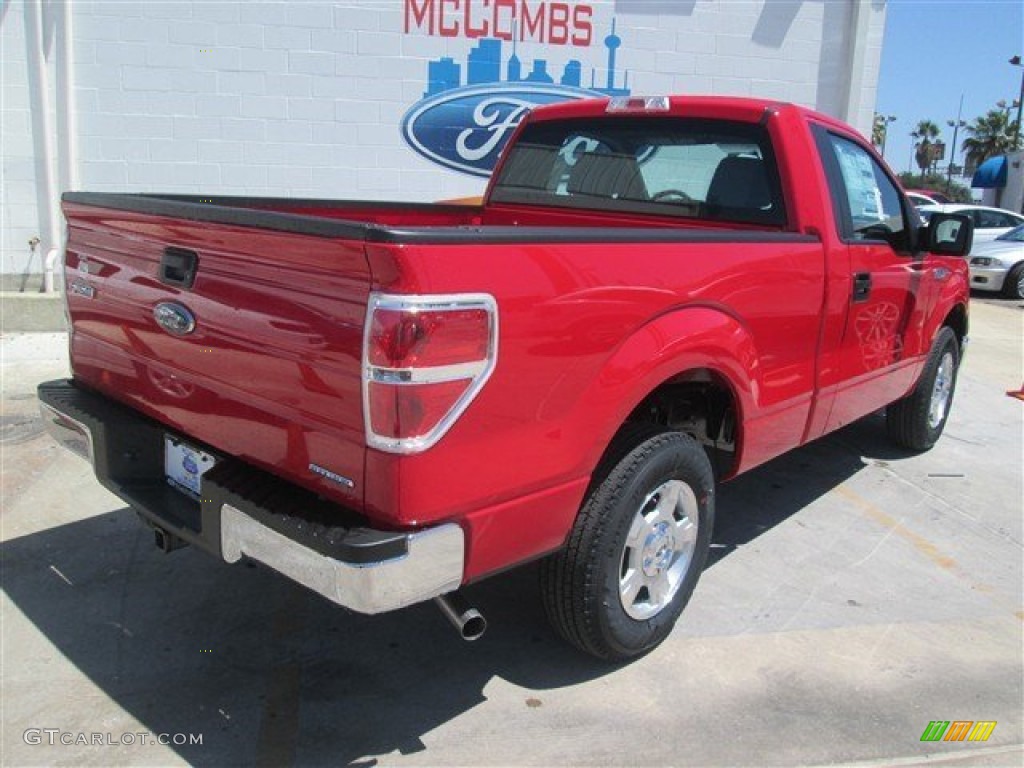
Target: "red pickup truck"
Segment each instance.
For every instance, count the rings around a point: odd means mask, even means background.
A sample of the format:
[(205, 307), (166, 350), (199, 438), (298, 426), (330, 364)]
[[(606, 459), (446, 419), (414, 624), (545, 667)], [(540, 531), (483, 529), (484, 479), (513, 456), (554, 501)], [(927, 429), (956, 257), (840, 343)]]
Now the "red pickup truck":
[(973, 229), (966, 217), (939, 213), (923, 228), (890, 172), (862, 137), (842, 123), (796, 106), (758, 100), (658, 97), (588, 100), (535, 109), (518, 126), (480, 206), (281, 199), (66, 193), (62, 202), (68, 225), (65, 271), (73, 378), (39, 385), (42, 411), (54, 436), (93, 462), (98, 480), (138, 511), (165, 550), (192, 543), (229, 562), (255, 559), (352, 610), (374, 614), (434, 598), (469, 638), (483, 632), (484, 619), (460, 598), (459, 586), (541, 557), (542, 600), (557, 631), (586, 652), (613, 660), (651, 650), (668, 634), (691, 594), (705, 562), (713, 527), (715, 484), (884, 407), (891, 437), (912, 450), (927, 450), (944, 430), (968, 328), (967, 264)]

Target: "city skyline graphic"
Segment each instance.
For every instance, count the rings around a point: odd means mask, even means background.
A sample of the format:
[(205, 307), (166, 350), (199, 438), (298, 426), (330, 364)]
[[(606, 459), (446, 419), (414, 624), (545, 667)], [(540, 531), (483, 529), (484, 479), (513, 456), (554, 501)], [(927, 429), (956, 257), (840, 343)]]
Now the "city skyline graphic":
[(628, 69), (624, 72), (621, 85), (617, 85), (617, 53), (623, 42), (616, 32), (616, 21), (613, 17), (610, 33), (604, 39), (607, 55), (604, 84), (598, 86), (598, 69), (591, 66), (589, 86), (583, 84), (583, 65), (578, 59), (568, 59), (557, 82), (548, 69), (548, 58), (535, 58), (529, 72), (524, 75), (524, 63), (518, 56), (515, 36), (513, 32), (512, 52), (504, 66), (505, 78), (502, 77), (503, 61), (503, 40), (496, 38), (484, 38), (468, 52), (465, 63), (466, 78), (463, 83), (463, 64), (449, 55), (428, 61), (427, 89), (424, 93), (425, 99), (462, 87), (504, 83), (517, 84), (559, 85), (572, 88), (585, 89), (608, 96), (630, 96)]

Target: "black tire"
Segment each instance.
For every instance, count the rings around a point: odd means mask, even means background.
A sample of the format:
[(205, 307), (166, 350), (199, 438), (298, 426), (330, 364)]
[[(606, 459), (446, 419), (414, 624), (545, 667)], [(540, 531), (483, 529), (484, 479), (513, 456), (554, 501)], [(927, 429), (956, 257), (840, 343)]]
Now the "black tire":
[(1024, 262), (1016, 265), (1010, 270), (1005, 279), (1002, 290), (1003, 296), (1013, 299), (1024, 299), (1024, 285), (1022, 285), (1022, 277), (1024, 277)]
[(943, 431), (953, 399), (959, 365), (960, 353), (957, 337), (949, 326), (944, 326), (937, 334), (919, 380), (914, 390), (905, 398), (889, 405), (886, 411), (887, 430), (891, 439), (901, 446), (916, 451), (926, 451), (934, 445)]
[[(690, 597), (707, 559), (714, 519), (714, 485), (712, 468), (705, 452), (692, 437), (660, 427), (648, 426), (627, 429), (599, 468), (564, 549), (543, 561), (540, 571), (543, 603), (549, 619), (558, 633), (573, 645), (600, 659), (622, 661), (650, 651), (667, 637)], [(620, 587), (630, 593), (640, 582), (646, 583), (630, 598), (620, 594)], [(626, 546), (632, 531), (636, 546)], [(643, 562), (642, 569), (628, 566)]]

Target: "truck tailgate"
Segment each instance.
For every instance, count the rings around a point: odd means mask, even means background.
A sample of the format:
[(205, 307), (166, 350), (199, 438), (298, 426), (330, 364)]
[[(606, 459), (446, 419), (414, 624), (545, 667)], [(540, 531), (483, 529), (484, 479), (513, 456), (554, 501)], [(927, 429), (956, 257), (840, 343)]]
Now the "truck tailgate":
[[(177, 436), (208, 450), (234, 455), (359, 511), (362, 507), (365, 449), (360, 381), (363, 324), (371, 281), (362, 240), (197, 221), (64, 202), (69, 229), (65, 276), (72, 322), (71, 356), (75, 379), (166, 424)], [(194, 279), (187, 273), (194, 261)]]

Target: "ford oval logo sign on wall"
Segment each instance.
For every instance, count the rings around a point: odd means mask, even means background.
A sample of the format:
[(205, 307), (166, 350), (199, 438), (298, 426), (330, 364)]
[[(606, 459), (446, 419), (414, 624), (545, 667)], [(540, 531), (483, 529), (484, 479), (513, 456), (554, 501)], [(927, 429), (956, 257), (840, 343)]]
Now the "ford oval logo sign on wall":
[(507, 140), (526, 114), (536, 106), (570, 100), (592, 98), (601, 94), (568, 86), (519, 83), (456, 88), (419, 102), (408, 111), (402, 121), (403, 137), (410, 147), (427, 159), (454, 170), (482, 177), (489, 177)]
[[(450, 24), (444, 1), (419, 3), (406, 2), (404, 34), (425, 34), (450, 39), (461, 35), (474, 42), (464, 60), (457, 60), (448, 49), (443, 56), (426, 61), (426, 85), (422, 100), (413, 105), (402, 118), (401, 131), (406, 144), (427, 160), (456, 171), (482, 177), (490, 176), (506, 142), (528, 112), (538, 106), (584, 98), (629, 96), (628, 72), (621, 72), (623, 39), (617, 34), (614, 16), (603, 39), (593, 18), (596, 6), (582, 4), (574, 6), (571, 16), (560, 16), (557, 8), (567, 13), (568, 4), (549, 3), (550, 16), (544, 16), (545, 3), (538, 3), (536, 19), (530, 15), (526, 4), (493, 0), (463, 0), (464, 24)], [(542, 55), (531, 60), (520, 58), (519, 42)], [(478, 23), (470, 24), (474, 12)], [(596, 46), (603, 41), (603, 52)]]
[(175, 302), (160, 302), (153, 310), (155, 321), (167, 332), (176, 336), (188, 335), (194, 331), (196, 324), (194, 315), (185, 306)]

